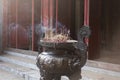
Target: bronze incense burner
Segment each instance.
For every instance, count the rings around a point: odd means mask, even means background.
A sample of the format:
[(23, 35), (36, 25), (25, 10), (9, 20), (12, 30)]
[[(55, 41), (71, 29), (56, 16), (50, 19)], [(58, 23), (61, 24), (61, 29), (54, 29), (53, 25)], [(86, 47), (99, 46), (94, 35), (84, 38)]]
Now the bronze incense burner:
[(87, 58), (87, 45), (84, 40), (86, 38), (88, 38), (91, 32), (90, 33), (89, 27), (85, 26), (83, 26), (80, 30), (78, 36), (78, 41), (74, 40), (69, 40), (65, 42), (58, 43), (52, 42), (48, 42), (41, 40), (39, 44), (39, 56), (37, 58), (37, 65), (40, 70), (40, 80), (61, 80), (61, 76), (65, 75), (66, 76), (71, 80), (72, 79), (72, 75), (76, 74), (77, 72), (79, 76), (80, 77), (76, 77), (78, 78), (73, 80), (79, 80), (81, 77), (81, 68), (85, 65)]

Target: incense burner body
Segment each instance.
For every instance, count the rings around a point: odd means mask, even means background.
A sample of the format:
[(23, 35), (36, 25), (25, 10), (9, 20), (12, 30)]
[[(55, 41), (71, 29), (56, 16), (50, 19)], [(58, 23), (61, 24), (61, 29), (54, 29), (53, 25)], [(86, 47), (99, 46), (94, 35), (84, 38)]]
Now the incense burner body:
[[(50, 42), (40, 41), (39, 48), (39, 56), (37, 58), (37, 65), (40, 70), (40, 80), (61, 80), (61, 76), (66, 75), (71, 80), (73, 79), (74, 80), (79, 80), (81, 77), (81, 68), (85, 65), (87, 58), (87, 46), (84, 42), (82, 38), (85, 37), (87, 37), (89, 35), (88, 32), (89, 31), (83, 30), (82, 35), (83, 35), (80, 40), (82, 41), (71, 41), (60, 43), (56, 43)], [(75, 75), (76, 75), (75, 79), (72, 77)], [(83, 33), (84, 32), (86, 33)]]

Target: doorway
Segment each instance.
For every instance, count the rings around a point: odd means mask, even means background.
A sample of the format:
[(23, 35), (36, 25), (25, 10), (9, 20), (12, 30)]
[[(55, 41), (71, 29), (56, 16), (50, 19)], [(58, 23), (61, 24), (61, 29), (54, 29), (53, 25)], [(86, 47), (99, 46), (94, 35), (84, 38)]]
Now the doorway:
[(103, 16), (102, 19), (102, 23), (101, 32), (102, 30), (101, 37), (101, 45), (100, 54), (100, 58), (98, 60), (112, 63), (119, 64), (120, 64), (119, 60), (120, 56), (120, 3), (119, 5), (120, 1), (118, 0), (113, 1), (115, 0), (105, 0), (107, 1), (103, 1), (102, 16)]
[[(120, 0), (101, 0), (97, 1), (93, 0), (89, 3), (91, 4), (90, 9), (90, 25), (93, 31), (90, 41), (90, 44), (93, 44), (89, 46), (94, 46), (92, 50), (91, 47), (90, 48), (91, 52), (95, 52), (93, 53), (95, 54), (91, 53), (90, 57), (91, 56), (95, 56), (93, 55), (97, 56), (95, 60), (100, 61), (112, 63), (116, 64), (120, 64), (119, 60), (120, 56)], [(92, 51), (93, 50), (95, 51)]]

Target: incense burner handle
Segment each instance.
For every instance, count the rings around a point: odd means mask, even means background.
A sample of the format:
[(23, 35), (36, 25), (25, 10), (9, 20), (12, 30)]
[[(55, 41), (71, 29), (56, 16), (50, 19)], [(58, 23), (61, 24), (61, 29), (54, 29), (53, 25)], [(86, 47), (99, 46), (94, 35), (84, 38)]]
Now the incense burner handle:
[(82, 26), (80, 29), (79, 33), (78, 34), (78, 44), (76, 46), (76, 50), (75, 54), (76, 52), (79, 57), (81, 62), (80, 65), (82, 68), (85, 64), (87, 59), (87, 51), (88, 45), (85, 41), (86, 38), (90, 38), (89, 37), (91, 33), (91, 31), (89, 27), (87, 26)]

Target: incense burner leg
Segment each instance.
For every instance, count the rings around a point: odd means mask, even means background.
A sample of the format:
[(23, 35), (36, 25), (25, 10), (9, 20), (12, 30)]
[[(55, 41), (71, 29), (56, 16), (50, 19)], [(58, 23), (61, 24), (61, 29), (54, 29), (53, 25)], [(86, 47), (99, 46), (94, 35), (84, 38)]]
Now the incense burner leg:
[(61, 80), (61, 76), (59, 76), (55, 74), (54, 75), (54, 80)]
[(42, 72), (40, 79), (41, 80), (61, 80), (61, 76), (58, 76), (58, 74), (51, 74), (47, 73), (43, 74)]
[(80, 80), (82, 78), (81, 75), (81, 70), (76, 71), (78, 72), (73, 73), (73, 74), (68, 76), (70, 80)]
[(53, 75), (46, 72), (44, 74), (43, 72), (41, 73), (40, 71), (41, 75), (40, 80), (53, 80)]

